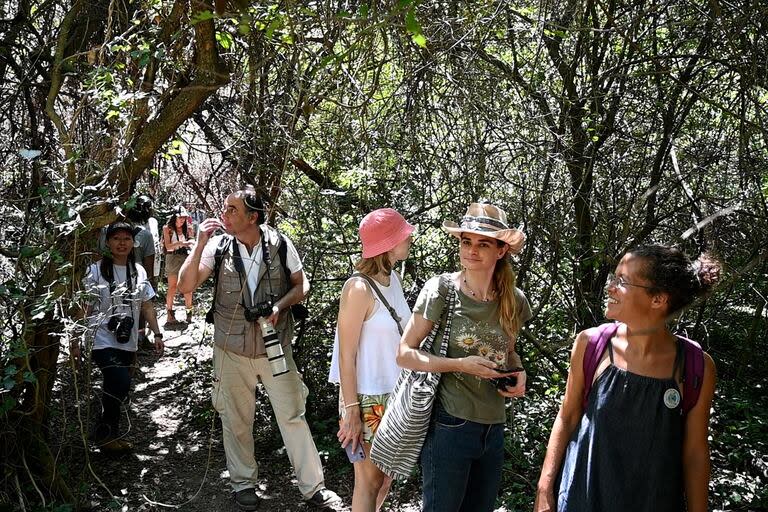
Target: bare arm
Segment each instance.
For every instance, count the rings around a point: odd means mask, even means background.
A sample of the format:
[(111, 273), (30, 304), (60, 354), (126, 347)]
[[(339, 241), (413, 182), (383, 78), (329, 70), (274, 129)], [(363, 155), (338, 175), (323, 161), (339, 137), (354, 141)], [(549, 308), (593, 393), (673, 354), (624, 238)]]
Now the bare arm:
[(197, 241), (192, 250), (185, 260), (180, 269), (178, 277), (178, 291), (183, 294), (194, 292), (212, 273), (212, 269), (200, 263), (201, 256), (204, 248), (214, 231), (222, 226), (218, 219), (206, 219), (200, 226)]
[[(152, 301), (144, 301), (141, 306), (141, 310), (143, 314), (150, 326), (150, 328), (155, 335), (161, 335), (160, 327), (158, 323), (155, 309)], [(164, 348), (164, 343), (162, 338), (156, 336), (154, 337), (155, 351), (157, 355), (162, 355)]]
[(149, 281), (154, 290), (157, 290), (157, 284), (153, 273), (155, 258), (155, 253), (144, 257), (142, 263), (143, 266), (147, 272)]
[(405, 329), (398, 348), (397, 363), (400, 367), (433, 372), (460, 372), (478, 376), (484, 378), (491, 378), (498, 377), (499, 373), (493, 370), (497, 365), (484, 357), (477, 356), (469, 356), (462, 358), (452, 358), (442, 357), (419, 350), (419, 345), (428, 334), (433, 326), (433, 322), (427, 319), (422, 314), (414, 313), (411, 317)]
[[(357, 402), (357, 358), (361, 331), (364, 321), (374, 307), (374, 301), (371, 292), (361, 278), (353, 278), (346, 283), (342, 291), (337, 325), (339, 342), (339, 364), (342, 396), (345, 404), (349, 405)], [(355, 450), (358, 442), (362, 442), (362, 421), (359, 404), (346, 408), (337, 436), (343, 447), (351, 442)]]
[(708, 440), (710, 410), (713, 398), (716, 379), (716, 369), (712, 358), (705, 353), (705, 365), (703, 381), (698, 400), (696, 404), (689, 412), (686, 419), (682, 458), (684, 477), (684, 484), (688, 512), (704, 512), (708, 510), (708, 486), (710, 478), (710, 454)]
[(565, 395), (559, 411), (552, 428), (538, 484), (534, 510), (538, 512), (556, 511), (557, 503), (554, 494), (555, 480), (560, 469), (567, 445), (573, 432), (577, 428), (583, 412), (582, 399), (584, 387), (583, 360), (585, 350), (589, 337), (586, 331), (582, 331), (577, 337), (571, 352), (571, 365), (567, 382)]

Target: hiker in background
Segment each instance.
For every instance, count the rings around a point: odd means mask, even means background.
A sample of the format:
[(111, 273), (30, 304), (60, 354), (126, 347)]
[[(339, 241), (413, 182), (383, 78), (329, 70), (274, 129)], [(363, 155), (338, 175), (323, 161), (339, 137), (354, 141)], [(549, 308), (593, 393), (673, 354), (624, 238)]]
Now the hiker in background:
[[(224, 448), (235, 502), (241, 511), (256, 510), (261, 502), (256, 490), (258, 482), (258, 467), (254, 453), (253, 427), (258, 383), (263, 385), (273, 409), (289, 459), (295, 471), (299, 490), (309, 505), (328, 509), (340, 502), (339, 496), (325, 487), (321, 461), (305, 416), (308, 391), (293, 359), (291, 346), (294, 329), (292, 306), (302, 301), (310, 287), (297, 251), (289, 239), (267, 224), (263, 201), (252, 187), (231, 194), (226, 198), (221, 218), (209, 218), (201, 223), (197, 243), (180, 269), (178, 286), (181, 291), (190, 293), (214, 274), (214, 305), (207, 317), (214, 323), (214, 386), (212, 392), (213, 405), (221, 417)], [(217, 229), (222, 229), (227, 233), (210, 238)]]
[(710, 356), (702, 352), (698, 344), (674, 335), (667, 326), (668, 321), (698, 297), (708, 292), (720, 278), (720, 264), (704, 254), (693, 263), (679, 249), (662, 246), (641, 246), (625, 254), (606, 284), (607, 298), (606, 317), (617, 322), (579, 332), (573, 347), (565, 396), (553, 426), (538, 485), (535, 511), (577, 511), (610, 512), (622, 510), (642, 512), (688, 511), (703, 512), (707, 510), (710, 463), (708, 440), (708, 423), (715, 382), (715, 366)]
[[(504, 454), (504, 436), (506, 417), (505, 398), (522, 397), (525, 392), (526, 375), (514, 346), (520, 329), (531, 316), (529, 301), (517, 285), (510, 255), (520, 253), (526, 238), (522, 231), (509, 227), (506, 214), (502, 209), (488, 203), (471, 203), (460, 222), (444, 221), (443, 230), (457, 238), (461, 271), (436, 276), (427, 281), (419, 296), (398, 348), (397, 362), (401, 367), (441, 373), (431, 419), (420, 455), (423, 484), (423, 512), (489, 512), (493, 510), (500, 487)], [(430, 333), (435, 322), (440, 326), (436, 341), (448, 330), (447, 350), (443, 358), (441, 347), (433, 346), (431, 353), (420, 350), (421, 343)], [(446, 318), (450, 309), (450, 293), (455, 295), (455, 305), (451, 318)], [(502, 377), (514, 377), (514, 382), (498, 379)]]
[[(145, 269), (134, 261), (135, 226), (124, 222), (115, 222), (105, 229), (106, 243), (110, 252), (98, 262), (91, 264), (84, 279), (84, 288), (91, 300), (84, 310), (93, 334), (91, 357), (103, 374), (102, 413), (89, 439), (104, 452), (116, 453), (130, 451), (133, 445), (123, 439), (120, 430), (121, 407), (128, 397), (131, 385), (132, 371), (138, 344), (139, 312), (143, 313), (154, 335), (154, 348), (157, 355), (161, 355), (164, 349), (163, 336), (159, 328), (152, 302), (154, 291), (149, 282)], [(73, 341), (71, 347), (72, 356), (79, 360), (81, 349), (78, 341)]]
[[(195, 242), (195, 237), (192, 220), (184, 206), (178, 206), (174, 210), (163, 229), (163, 235), (166, 258), (166, 273), (168, 281), (168, 288), (166, 298), (166, 307), (167, 311), (166, 326), (178, 324), (173, 307), (177, 288), (179, 270)], [(186, 311), (186, 323), (191, 324), (193, 315), (192, 292), (183, 294)]]
[(152, 236), (155, 248), (153, 264), (151, 267), (145, 264), (145, 269), (148, 275), (153, 288), (157, 293), (157, 284), (160, 273), (162, 248), (163, 246), (157, 219), (153, 215), (153, 206), (151, 197), (147, 195), (143, 194), (136, 197), (135, 205), (132, 209), (128, 211), (128, 218), (138, 226), (140, 226), (147, 230)]
[(395, 359), (401, 335), (410, 315), (410, 309), (404, 297), (401, 278), (394, 269), (396, 263), (407, 258), (414, 228), (396, 211), (389, 207), (372, 211), (364, 217), (359, 226), (359, 233), (362, 244), (362, 258), (355, 266), (356, 271), (345, 283), (342, 290), (329, 381), (340, 385), (339, 396), (340, 428), (337, 436), (354, 464), (355, 481), (352, 502), (352, 512), (379, 510), (391, 486), (391, 479), (372, 463), (369, 457), (371, 444), (400, 371)]

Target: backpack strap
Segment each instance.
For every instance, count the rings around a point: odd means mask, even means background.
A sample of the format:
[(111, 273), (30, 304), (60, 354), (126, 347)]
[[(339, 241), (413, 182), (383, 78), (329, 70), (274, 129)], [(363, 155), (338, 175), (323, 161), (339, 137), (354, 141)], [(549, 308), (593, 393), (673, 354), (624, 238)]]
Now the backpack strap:
[(684, 337), (677, 336), (683, 341), (685, 360), (682, 378), (683, 382), (683, 391), (682, 412), (684, 416), (694, 407), (698, 400), (703, 381), (704, 371), (704, 353), (699, 343)]
[(223, 235), (217, 246), (214, 257), (214, 267), (213, 271), (214, 275), (214, 283), (212, 301), (209, 309), (205, 317), (206, 323), (213, 323), (214, 317), (215, 307), (218, 289), (219, 273), (224, 255), (231, 245), (232, 243), (232, 237), (229, 235)]
[(278, 232), (278, 236), (280, 241), (277, 252), (280, 259), (285, 276), (286, 283), (290, 283), (290, 277), (291, 273), (287, 266), (287, 245), (285, 237), (282, 233)]
[(587, 401), (593, 382), (595, 373), (607, 345), (618, 329), (619, 323), (612, 322), (603, 324), (597, 327), (595, 333), (590, 336), (585, 351), (583, 361), (584, 387), (582, 401), (582, 408), (586, 410)]

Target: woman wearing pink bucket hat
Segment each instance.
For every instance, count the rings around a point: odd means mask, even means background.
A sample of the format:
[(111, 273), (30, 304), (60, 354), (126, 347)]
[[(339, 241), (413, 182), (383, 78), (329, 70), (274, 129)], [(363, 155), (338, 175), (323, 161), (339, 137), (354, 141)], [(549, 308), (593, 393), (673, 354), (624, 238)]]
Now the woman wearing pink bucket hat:
[(359, 233), (362, 244), (362, 258), (356, 265), (356, 271), (345, 283), (342, 290), (329, 382), (340, 384), (339, 407), (341, 420), (338, 437), (354, 465), (355, 480), (352, 503), (352, 512), (379, 510), (389, 490), (391, 480), (369, 460), (370, 448), (390, 394), (397, 380), (400, 370), (395, 360), (401, 334), (410, 316), (410, 310), (403, 293), (401, 277), (393, 270), (396, 262), (407, 258), (414, 229), (398, 212), (390, 208), (373, 210), (361, 220)]
[[(471, 203), (460, 222), (444, 221), (442, 229), (459, 239), (459, 253), (462, 271), (432, 277), (422, 289), (400, 344), (397, 361), (401, 367), (441, 374), (431, 419), (420, 455), (423, 484), (423, 511), (493, 511), (500, 484), (504, 454), (505, 397), (521, 397), (525, 392), (525, 372), (515, 348), (515, 341), (522, 324), (531, 317), (530, 307), (524, 293), (516, 287), (510, 255), (521, 251), (526, 237), (520, 230), (508, 227), (506, 212), (491, 204)], [(436, 323), (439, 327), (434, 340), (443, 340), (444, 332), (448, 338), (427, 352), (418, 348)]]

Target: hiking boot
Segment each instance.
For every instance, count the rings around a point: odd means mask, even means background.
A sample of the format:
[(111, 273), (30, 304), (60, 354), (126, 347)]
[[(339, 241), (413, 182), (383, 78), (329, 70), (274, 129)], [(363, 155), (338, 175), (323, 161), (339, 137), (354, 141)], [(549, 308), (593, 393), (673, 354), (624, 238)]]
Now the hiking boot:
[(256, 494), (254, 488), (248, 488), (235, 492), (234, 498), (239, 509), (245, 511), (253, 511), (258, 509), (260, 504), (261, 499)]
[(340, 497), (334, 492), (325, 488), (321, 488), (310, 498), (304, 501), (308, 504), (324, 510), (334, 510), (334, 505), (341, 504), (342, 501)]

